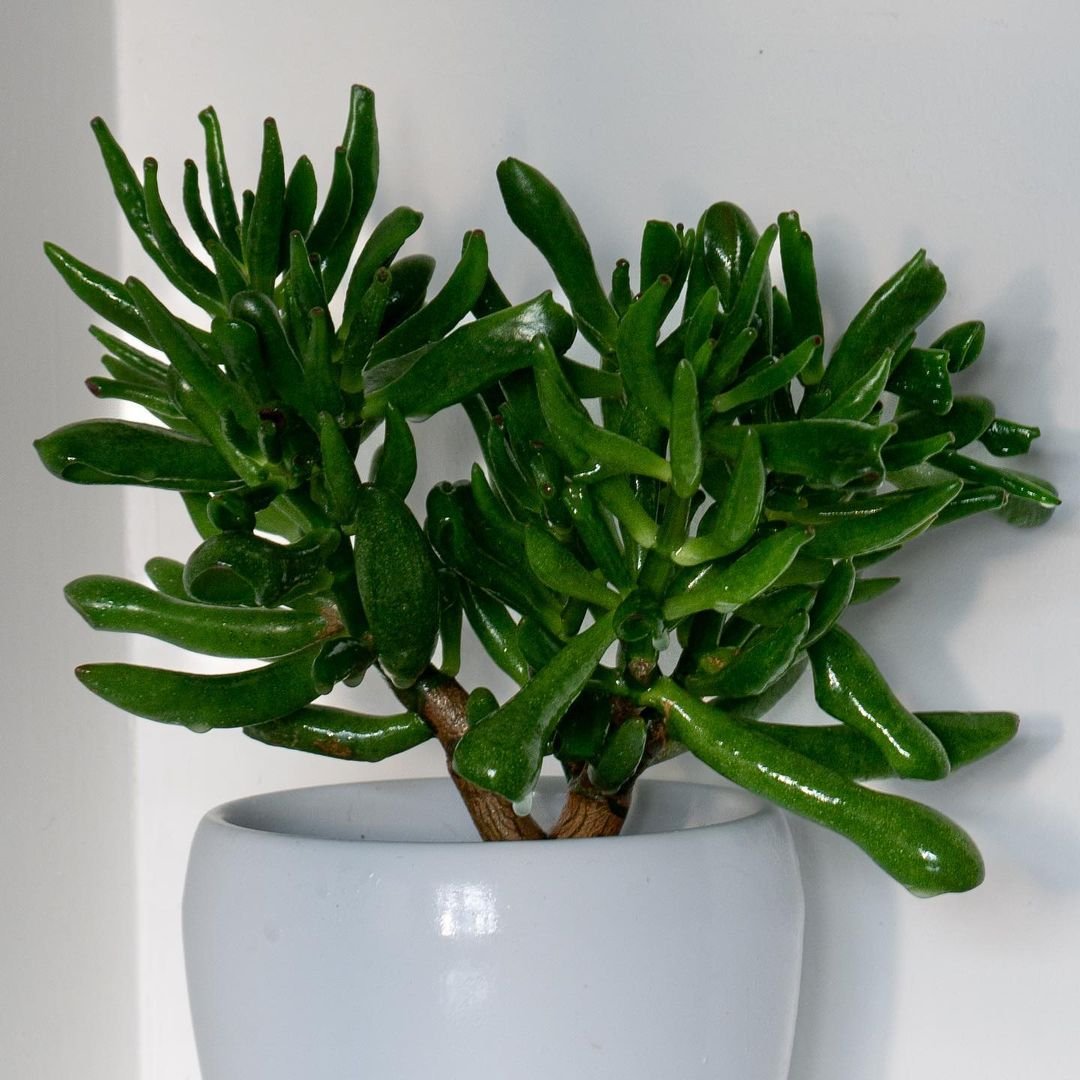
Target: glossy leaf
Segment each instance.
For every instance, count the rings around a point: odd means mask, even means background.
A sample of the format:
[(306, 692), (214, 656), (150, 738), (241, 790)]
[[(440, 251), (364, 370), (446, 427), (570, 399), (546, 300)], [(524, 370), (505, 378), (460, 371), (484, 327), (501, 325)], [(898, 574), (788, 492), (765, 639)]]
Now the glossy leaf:
[(728, 555), (738, 550), (750, 539), (758, 524), (764, 500), (766, 476), (760, 438), (752, 427), (741, 428), (741, 446), (735, 459), (728, 484), (715, 519), (710, 528), (682, 544), (673, 554), (673, 562), (683, 566), (692, 566)]
[(349, 112), (342, 143), (348, 162), (352, 185), (352, 197), (347, 219), (337, 235), (329, 251), (323, 252), (323, 276), (328, 297), (333, 296), (345, 272), (361, 229), (374, 199), (379, 172), (379, 149), (374, 94), (369, 88), (357, 84), (351, 87)]
[(430, 256), (419, 254), (405, 256), (392, 262), (388, 268), (391, 286), (380, 332), (387, 333), (421, 308), (427, 296), (427, 290), (434, 274), (435, 260)]
[(439, 628), (439, 594), (434, 562), (428, 542), (415, 518), (398, 496), (373, 485), (366, 485), (360, 490), (357, 506), (357, 532), (354, 546), (356, 578), (365, 613), (373, 635), (380, 665), (396, 686), (410, 685), (423, 672), (433, 655)]
[(614, 350), (618, 320), (599, 280), (590, 247), (579, 222), (566, 200), (548, 179), (536, 169), (517, 159), (507, 158), (498, 165), (497, 177), (506, 208), (515, 225), (538, 249), (549, 264), (581, 324), (583, 333), (598, 349)]
[(886, 386), (893, 358), (893, 351), (885, 350), (875, 364), (868, 367), (861, 377), (852, 381), (843, 392), (834, 397), (817, 415), (820, 419), (830, 418), (854, 420), (865, 420), (872, 412)]
[[(550, 293), (544, 293), (536, 299), (465, 325), (440, 341), (397, 360), (370, 368), (365, 375), (366, 398), (363, 415), (372, 418), (381, 416), (388, 405), (394, 405), (405, 417), (425, 417), (461, 401), (506, 375), (532, 363), (534, 354), (533, 340), (539, 335), (547, 335), (557, 349), (566, 349), (572, 340), (573, 328), (568, 316), (553, 300)], [(383, 371), (393, 363), (393, 372)]]
[(811, 533), (799, 527), (789, 527), (758, 542), (731, 564), (724, 566), (710, 566), (695, 576), (686, 590), (668, 597), (664, 604), (664, 617), (671, 623), (699, 611), (730, 612), (750, 601), (774, 583), (791, 564), (799, 550), (810, 540)]
[(82, 262), (55, 244), (45, 243), (44, 248), (45, 254), (75, 295), (96, 313), (124, 331), (149, 344), (156, 345), (156, 340), (147, 326), (124, 284)]
[(544, 530), (530, 525), (525, 531), (525, 550), (531, 570), (541, 582), (558, 593), (580, 599), (608, 610), (617, 606), (620, 597), (590, 572), (586, 570), (570, 551)]
[(1053, 508), (1061, 502), (1054, 487), (1047, 482), (1021, 472), (994, 467), (950, 451), (946, 451), (933, 458), (932, 464), (970, 482), (987, 485), (999, 488), (1011, 496), (1027, 500), (1046, 508)]
[(452, 765), (459, 775), (483, 788), (494, 791), (513, 801), (520, 801), (532, 792), (540, 772), (541, 764), (558, 722), (585, 685), (596, 666), (615, 638), (611, 615), (606, 615), (572, 640), (512, 698), (480, 726), (468, 732), (457, 746)]
[[(779, 216), (779, 243), (787, 301), (791, 317), (792, 341), (804, 341), (810, 338), (823, 338), (823, 321), (811, 238), (801, 227), (798, 214), (793, 210)], [(806, 386), (816, 385), (824, 374), (823, 351), (820, 347), (799, 374), (800, 381)]]
[(180, 491), (213, 491), (240, 485), (240, 481), (214, 448), (204, 442), (161, 427), (114, 419), (100, 419), (67, 425), (36, 441), (34, 445), (42, 462), (53, 475), (72, 482), (87, 484), (128, 484)]
[(932, 348), (946, 351), (949, 356), (948, 369), (955, 374), (965, 369), (977, 360), (982, 350), (985, 339), (985, 325), (980, 321), (970, 321), (955, 326), (946, 331), (933, 342)]
[(951, 409), (953, 402), (953, 391), (950, 375), (950, 353), (943, 348), (926, 349), (910, 348), (888, 377), (885, 388), (901, 397), (908, 403), (915, 404), (935, 414), (944, 415)]
[(455, 327), (471, 309), (479, 297), (487, 279), (488, 267), (488, 254), (484, 234), (478, 230), (472, 233), (459, 263), (444, 286), (424, 307), (384, 336), (372, 349), (371, 361), (374, 365), (391, 357), (400, 356), (438, 340)]
[(658, 364), (656, 343), (663, 317), (663, 305), (671, 283), (669, 276), (663, 275), (656, 279), (630, 307), (619, 324), (617, 338), (617, 354), (619, 369), (628, 394), (642, 405), (656, 423), (664, 427), (671, 426), (671, 389), (662, 376)]
[(377, 762), (417, 746), (433, 737), (435, 733), (420, 716), (411, 712), (382, 716), (363, 714), (328, 706), (308, 705), (278, 719), (243, 728), (244, 734), (267, 745), (322, 755), (350, 761)]
[(529, 679), (529, 666), (519, 644), (516, 624), (504, 605), (484, 590), (463, 581), (459, 583), (464, 611), (482, 646), (497, 666), (520, 685), (524, 685)]
[(242, 258), (240, 221), (225, 155), (220, 124), (213, 106), (199, 113), (199, 120), (204, 129), (208, 184), (212, 209), (219, 236), (230, 253), (237, 259)]
[[(937, 307), (945, 293), (945, 280), (938, 268), (926, 258), (926, 252), (921, 250), (879, 288), (851, 322), (836, 345), (818, 389), (835, 399), (875, 364), (886, 350), (896, 350), (907, 336)], [(806, 414), (813, 417), (814, 409), (808, 409)]]
[(184, 726), (197, 732), (257, 724), (284, 716), (326, 693), (355, 667), (363, 655), (359, 644), (346, 638), (327, 643), (313, 645), (259, 668), (223, 675), (192, 674), (123, 663), (84, 664), (75, 670), (79, 680), (96, 695), (126, 711), (159, 722)]
[(418, 467), (415, 441), (408, 423), (396, 408), (389, 406), (386, 412), (383, 443), (376, 451), (372, 461), (371, 482), (404, 500), (408, 495), (415, 481)]
[[(770, 225), (760, 237), (754, 247), (731, 305), (725, 311), (725, 318), (719, 338), (721, 348), (750, 326), (752, 317), (757, 313), (758, 325), (753, 327), (769, 351), (772, 347), (772, 297), (768, 260), (778, 232), (776, 225)], [(721, 286), (721, 298), (724, 291)]]
[(900, 776), (927, 780), (940, 779), (950, 771), (948, 757), (939, 740), (921, 721), (901, 705), (868, 655), (847, 632), (835, 626), (808, 649), (814, 674), (815, 697), (822, 709), (869, 739), (883, 754), (895, 773)]
[(162, 266), (170, 280), (190, 299), (211, 312), (221, 311), (217, 277), (187, 246), (178, 232), (162, 202), (158, 187), (158, 166), (155, 159), (147, 158), (144, 163), (144, 189), (145, 213), (156, 249), (161, 257), (155, 260)]
[(640, 250), (640, 278), (639, 289), (643, 293), (662, 276), (673, 278), (677, 275), (682, 257), (682, 237), (671, 223), (658, 220), (648, 220), (644, 226)]
[(683, 359), (676, 368), (673, 387), (669, 457), (672, 477), (671, 484), (673, 493), (680, 499), (688, 499), (697, 492), (701, 482), (703, 467), (703, 459), (697, 379), (689, 361)]
[(647, 722), (640, 716), (632, 716), (610, 734), (589, 774), (591, 781), (599, 791), (607, 793), (617, 792), (633, 777), (640, 764), (644, 754), (648, 732)]
[(744, 697), (762, 694), (788, 670), (801, 646), (810, 625), (810, 616), (805, 611), (795, 613), (778, 627), (764, 627), (754, 632), (744, 645), (738, 648), (715, 671), (704, 671), (688, 676), (685, 682), (687, 689), (701, 696), (716, 696), (724, 698)]
[(827, 633), (835, 624), (849, 603), (853, 602), (853, 597), (857, 576), (853, 563), (849, 560), (838, 560), (818, 590), (810, 615), (810, 625), (802, 644), (807, 648)]
[(65, 588), (66, 599), (94, 629), (147, 635), (195, 652), (218, 656), (263, 658), (283, 656), (340, 632), (342, 628), (330, 611), (323, 614), (307, 614), (283, 608), (261, 609), (216, 606), (179, 599), (120, 578), (96, 575), (76, 579)]
[(634, 473), (665, 481), (671, 480), (671, 468), (668, 462), (638, 442), (594, 424), (578, 401), (566, 392), (556, 375), (557, 363), (551, 343), (541, 338), (534, 346), (537, 386), (545, 419), (555, 433), (600, 467), (595, 471), (608, 474)]
[[(893, 424), (872, 425), (855, 421), (826, 419), (780, 423), (754, 424), (753, 428), (760, 438), (766, 464), (771, 471), (801, 477), (814, 486), (839, 487), (868, 476), (881, 476), (885, 472), (881, 457), (882, 448), (896, 430)], [(743, 437), (737, 428), (715, 423), (706, 429), (703, 439), (706, 455), (710, 452), (732, 460), (741, 447)]]
[[(847, 725), (795, 725), (770, 723), (762, 726), (762, 731), (772, 739), (852, 780), (886, 778), (895, 775), (887, 760), (873, 743)], [(1017, 731), (1018, 716), (1005, 712), (919, 712), (914, 715), (939, 739), (949, 758), (950, 769), (954, 770), (988, 755), (1012, 739)]]
[(998, 417), (994, 419), (987, 429), (979, 436), (979, 440), (994, 456), (1018, 456), (1030, 451), (1031, 443), (1041, 435), (1039, 427), (1024, 425)]
[(644, 696), (665, 712), (673, 736), (709, 766), (737, 784), (792, 811), (844, 835), (857, 844), (884, 869), (914, 893), (925, 896), (969, 890), (982, 882), (984, 871), (981, 857), (968, 835), (938, 812), (903, 798), (862, 788), (838, 773), (778, 743), (756, 728), (748, 728), (721, 710), (705, 704), (667, 679), (660, 679)]
[(716, 396), (711, 403), (712, 410), (717, 413), (731, 412), (787, 386), (810, 361), (821, 344), (821, 338), (810, 338), (784, 356), (768, 362), (748, 373), (746, 378), (730, 389)]
[(210, 536), (192, 552), (185, 564), (183, 581), (186, 593), (194, 599), (213, 604), (272, 607), (304, 593), (317, 583), (326, 584), (325, 558), (335, 545), (335, 533), (310, 533), (295, 544), (283, 545), (259, 536), (234, 533), (223, 533)]
[(805, 550), (808, 555), (833, 559), (844, 559), (890, 548), (902, 542), (930, 521), (960, 493), (963, 484), (955, 482), (898, 492), (841, 505), (835, 513), (804, 523), (813, 524), (816, 534)]
[(244, 258), (254, 290), (265, 293), (271, 293), (277, 275), (279, 254), (283, 229), (285, 202), (285, 175), (281, 144), (276, 124), (271, 117), (264, 122), (262, 157), (250, 222), (244, 233)]
[(389, 266), (403, 245), (419, 228), (423, 220), (423, 214), (405, 205), (393, 210), (377, 224), (359, 254), (348, 284), (342, 320), (342, 330), (347, 333), (363, 298), (370, 288), (378, 270)]
[(953, 449), (959, 449), (980, 438), (994, 420), (995, 410), (993, 402), (984, 397), (972, 395), (957, 396), (947, 414), (939, 415), (917, 411), (907, 412), (897, 417), (896, 442), (901, 443), (913, 442), (946, 433), (953, 435)]

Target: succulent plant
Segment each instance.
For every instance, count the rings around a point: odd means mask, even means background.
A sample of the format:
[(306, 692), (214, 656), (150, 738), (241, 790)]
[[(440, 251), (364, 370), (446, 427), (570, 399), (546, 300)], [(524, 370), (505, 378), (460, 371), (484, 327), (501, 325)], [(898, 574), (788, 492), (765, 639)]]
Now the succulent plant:
[[(918, 535), (984, 511), (1021, 526), (1041, 523), (1059, 501), (1051, 484), (965, 452), (976, 441), (998, 458), (1025, 453), (1039, 430), (1002, 418), (987, 398), (953, 393), (952, 377), (979, 358), (985, 328), (965, 321), (923, 346), (915, 333), (945, 295), (945, 279), (922, 250), (879, 288), (827, 353), (811, 241), (793, 212), (760, 233), (735, 204), (714, 203), (692, 229), (652, 220), (643, 227), (636, 291), (625, 259), (604, 288), (577, 216), (541, 172), (509, 158), (497, 176), (510, 217), (546, 258), (571, 311), (546, 294), (513, 306), (491, 275), (483, 232), (466, 233), (459, 262), (430, 299), (433, 259), (399, 252), (421, 223), (420, 213), (400, 206), (376, 225), (353, 257), (377, 184), (378, 150), (372, 94), (355, 86), (346, 129), (320, 209), (312, 163), (302, 156), (287, 175), (275, 123), (266, 121), (259, 181), (236, 205), (214, 110), (205, 110), (207, 215), (195, 164), (184, 165), (183, 210), (205, 257), (190, 250), (161, 202), (153, 159), (140, 180), (100, 119), (92, 124), (125, 217), (168, 281), (210, 317), (209, 330), (178, 317), (137, 278), (120, 283), (50, 244), (46, 254), (78, 296), (126, 337), (94, 327), (108, 375), (87, 380), (92, 393), (141, 405), (155, 422), (102, 419), (68, 424), (35, 444), (52, 473), (78, 483), (130, 483), (179, 491), (202, 540), (184, 564), (156, 557), (145, 566), (150, 585), (97, 575), (70, 583), (67, 598), (94, 628), (151, 635), (193, 651), (267, 662), (230, 675), (190, 674), (122, 664), (87, 664), (76, 671), (87, 688), (129, 712), (196, 731), (233, 727), (268, 745), (374, 762), (436, 737), (483, 838), (515, 840), (618, 834), (639, 776), (649, 767), (687, 750), (733, 782), (850, 838), (899, 881), (920, 894), (965, 890), (982, 880), (982, 860), (968, 835), (934, 809), (860, 784), (876, 776), (934, 780), (1008, 742), (1017, 728), (1013, 713), (909, 712), (892, 693), (871, 657), (838, 622), (848, 604), (871, 602), (900, 580), (865, 573)], [(410, 422), (460, 404), (480, 445), (469, 479), (434, 486), (422, 525), (406, 503), (418, 471)], [(312, 703), (339, 683), (357, 685), (372, 667), (385, 677), (404, 711), (382, 718)], [(458, 682), (463, 616), (489, 656), (519, 687), (506, 701)], [(810, 667), (818, 706), (837, 723), (787, 726), (762, 719)], [(530, 817), (531, 793), (546, 757), (557, 757), (568, 781), (565, 809), (550, 830)], [(367, 479), (355, 467), (359, 445), (383, 427)], [(785, 290), (772, 286), (768, 262), (778, 243)], [(597, 354), (590, 363), (567, 354), (579, 337)]]

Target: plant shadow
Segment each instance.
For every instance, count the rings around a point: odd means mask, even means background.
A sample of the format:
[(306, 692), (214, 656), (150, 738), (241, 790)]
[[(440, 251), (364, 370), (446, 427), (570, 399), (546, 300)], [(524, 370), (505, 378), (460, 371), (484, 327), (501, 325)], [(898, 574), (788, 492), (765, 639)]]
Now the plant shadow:
[(834, 1080), (838, 1077), (867, 1077), (875, 1075), (886, 1055), (893, 1014), (896, 941), (897, 885), (874, 867), (868, 867), (863, 853), (838, 836), (798, 819), (790, 820), (801, 864), (806, 905), (802, 979), (789, 1080)]

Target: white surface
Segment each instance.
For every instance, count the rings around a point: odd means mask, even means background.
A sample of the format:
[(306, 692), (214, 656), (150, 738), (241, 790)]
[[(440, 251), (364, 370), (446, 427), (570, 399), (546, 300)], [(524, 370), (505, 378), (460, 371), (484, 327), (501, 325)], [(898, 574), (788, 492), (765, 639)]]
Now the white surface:
[[(743, 1080), (786, 1080), (798, 991), (803, 898), (786, 816), (757, 800), (710, 785), (645, 783), (621, 838), (546, 844), (483, 844), (452, 787), (438, 779), (339, 785), (240, 800), (203, 819), (195, 841), (184, 901), (184, 926), (193, 1009), (204, 1080), (360, 1080), (425, 1080), (438, 1075), (484, 1080), (547, 1080), (554, 1075), (606, 1080), (714, 1080), (718, 1073)], [(561, 806), (564, 785), (555, 777), (536, 799), (540, 820), (554, 821)]]
[[(989, 347), (964, 384), (996, 399), (1007, 417), (1041, 424), (1044, 436), (1030, 464), (1060, 485), (1067, 505), (1047, 529), (1025, 534), (977, 520), (925, 538), (895, 561), (905, 585), (848, 620), (913, 708), (1015, 708), (1024, 718), (1021, 740), (994, 760), (918, 794), (963, 822), (980, 842), (988, 863), (987, 883), (970, 896), (913, 901), (839, 839), (798, 825), (807, 879), (807, 965), (791, 1080), (907, 1080), (910, 1076), (1072, 1080), (1080, 1054), (1075, 958), (1080, 950), (1080, 751), (1069, 731), (1078, 684), (1077, 403), (1080, 399), (1077, 225), (1078, 17), (1072, 5), (994, 0), (876, 6), (865, 2), (729, 4), (313, 2), (305, 5), (117, 0), (119, 128), (133, 158), (157, 154), (167, 196), (178, 196), (180, 162), (202, 147), (195, 113), (210, 100), (219, 106), (238, 187), (253, 183), (260, 118), (276, 114), (290, 155), (309, 151), (324, 178), (352, 80), (376, 89), (383, 140), (383, 176), (376, 212), (406, 202), (429, 212), (417, 248), (433, 251), (445, 273), (466, 226), (485, 227), (501, 282), (518, 299), (547, 285), (548, 270), (504, 219), (494, 178), (495, 162), (510, 152), (537, 164), (562, 186), (585, 224), (602, 267), (636, 252), (641, 223), (651, 215), (692, 222), (710, 200), (740, 201), (760, 223), (795, 205), (814, 236), (830, 328), (840, 327), (877, 284), (922, 244), (946, 272), (951, 289), (934, 326), (979, 316), (989, 324)], [(227, 735), (201, 739), (143, 724), (136, 729), (142, 1078), (196, 1080), (176, 927), (186, 847), (201, 812), (218, 801), (255, 790), (354, 776), (339, 763), (304, 760)], [(184, 555), (189, 546), (171, 495), (140, 502), (130, 530), (130, 573), (153, 553)], [(91, 156), (83, 121), (97, 105), (78, 93), (51, 107), (71, 157), (81, 165)], [(443, 417), (426, 426), (425, 446), (466, 463), (469, 442)], [(107, 494), (66, 492), (86, 513), (79, 554), (107, 526)], [(437, 752), (427, 746), (364, 776), (440, 770)], [(49, 662), (51, 709), (88, 708)], [(64, 572), (34, 561), (34, 606), (53, 596)], [(95, 38), (70, 43), (84, 66), (105, 64)], [(51, 306), (74, 326), (84, 317), (56, 291)], [(85, 910), (66, 900), (63, 917), (94, 933)], [(128, 242), (122, 271), (146, 273), (146, 262)], [(109, 646), (85, 633), (80, 656), (99, 658)], [(54, 766), (23, 750), (32, 776), (54, 775)], [(127, 730), (123, 719), (100, 717), (100, 739)], [(94, 251), (86, 256), (112, 264), (107, 236)], [(92, 858), (120, 859), (110, 837)], [(66, 196), (51, 187), (41, 190), (54, 211)], [(74, 370), (65, 369), (64, 394), (78, 390)], [(90, 411), (72, 403), (55, 422)], [(84, 340), (82, 374), (96, 355)], [(98, 173), (95, 207), (108, 205)], [(131, 945), (123, 932), (109, 940), (119, 950)], [(82, 1002), (86, 1024), (99, 1000)], [(60, 240), (80, 235), (65, 221)]]
[[(95, 370), (96, 347), (85, 331), (89, 313), (70, 301), (66, 289), (41, 253), (44, 238), (108, 263), (117, 260), (116, 221), (102, 209), (110, 195), (86, 123), (93, 112), (113, 109), (114, 77), (111, 6), (99, 0), (73, 5), (51, 1), (27, 6), (14, 20), (6, 9), (0, 44), (0, 159), (3, 258), (0, 262), (0, 325), (3, 335), (0, 439), (4, 471), (2, 664), (5, 702), (0, 738), (0, 1075), (13, 1080), (120, 1080), (137, 1075), (134, 910), (133, 784), (130, 721), (84, 694), (69, 672), (87, 653), (85, 629), (64, 602), (60, 585), (81, 574), (123, 567), (123, 527), (119, 492), (70, 488), (44, 473), (30, 441), (92, 408), (81, 380)], [(102, 640), (97, 656), (118, 656), (120, 643)]]

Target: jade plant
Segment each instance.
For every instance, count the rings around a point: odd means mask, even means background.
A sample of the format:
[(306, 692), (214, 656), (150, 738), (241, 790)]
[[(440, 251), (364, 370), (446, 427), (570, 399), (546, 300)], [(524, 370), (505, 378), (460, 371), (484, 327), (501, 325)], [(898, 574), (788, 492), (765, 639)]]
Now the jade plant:
[[(99, 419), (68, 424), (35, 444), (48, 470), (70, 482), (141, 485), (178, 491), (202, 540), (184, 563), (157, 557), (145, 564), (149, 585), (109, 576), (82, 577), (66, 587), (68, 600), (93, 628), (149, 635), (196, 652), (266, 662), (231, 674), (194, 674), (112, 662), (80, 666), (76, 675), (91, 691), (126, 711), (197, 732), (233, 727), (267, 745), (373, 762), (436, 737), (482, 838), (495, 840), (617, 835), (640, 775), (686, 750), (736, 784), (848, 837), (914, 893), (969, 890), (984, 874), (978, 850), (959, 826), (920, 803), (862, 785), (875, 777), (935, 780), (1005, 744), (1017, 730), (1011, 712), (909, 712), (840, 620), (848, 605), (872, 602), (900, 580), (867, 572), (918, 536), (979, 513), (1027, 527), (1044, 521), (1058, 501), (1052, 485), (967, 452), (976, 442), (997, 458), (1025, 454), (1039, 429), (1004, 419), (987, 398), (954, 392), (953, 378), (979, 358), (985, 327), (967, 321), (920, 345), (916, 331), (946, 294), (943, 275), (921, 250), (876, 291), (827, 352), (811, 240), (792, 211), (760, 233), (732, 202), (710, 205), (694, 229), (653, 220), (643, 227), (636, 278), (620, 259), (606, 288), (578, 220), (556, 188), (535, 168), (510, 158), (496, 172), (508, 214), (548, 262), (570, 310), (547, 293), (513, 305), (491, 275), (484, 233), (466, 232), (459, 262), (432, 296), (433, 259), (400, 251), (422, 222), (410, 207), (393, 209), (358, 242), (376, 190), (378, 151), (373, 94), (357, 86), (321, 202), (312, 161), (301, 156), (287, 174), (276, 124), (266, 120), (258, 182), (236, 202), (215, 111), (204, 110), (206, 212), (198, 166), (184, 163), (182, 199), (193, 251), (162, 202), (153, 158), (139, 177), (101, 119), (92, 125), (124, 216), (165, 279), (210, 321), (188, 322), (135, 277), (121, 283), (49, 243), (45, 252), (76, 295), (120, 334), (93, 326), (107, 375), (86, 380), (93, 394), (139, 405), (152, 420)], [(409, 505), (418, 463), (410, 423), (457, 405), (475, 433), (479, 458), (466, 479), (445, 479), (428, 492), (422, 521)], [(371, 671), (386, 679), (403, 711), (383, 717), (312, 703), (340, 683), (355, 687)], [(519, 688), (505, 700), (458, 681), (464, 616), (480, 646)], [(764, 719), (809, 667), (818, 706), (833, 722), (789, 726)], [(566, 806), (548, 830), (531, 817), (531, 796), (547, 756), (566, 774)], [(361, 443), (379, 441), (366, 476), (356, 466)], [(769, 279), (777, 247), (784, 289)]]

